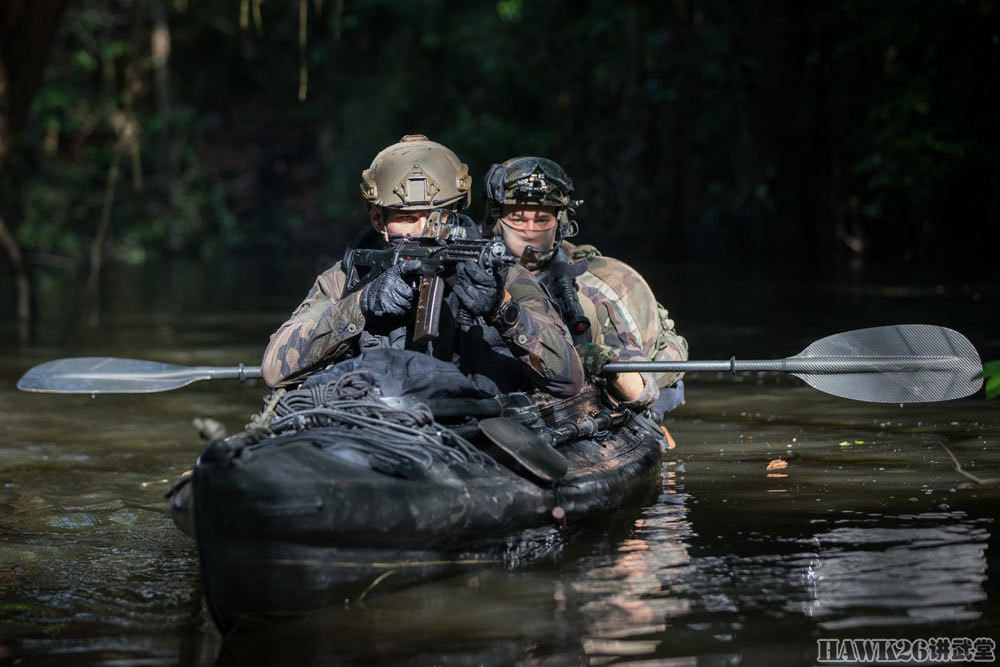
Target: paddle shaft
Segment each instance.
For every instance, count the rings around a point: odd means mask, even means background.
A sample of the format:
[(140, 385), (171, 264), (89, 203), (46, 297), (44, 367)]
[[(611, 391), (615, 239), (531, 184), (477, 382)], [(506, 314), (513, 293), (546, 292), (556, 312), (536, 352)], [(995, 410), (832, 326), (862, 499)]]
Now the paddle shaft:
[(235, 367), (217, 367), (207, 366), (179, 367), (175, 369), (161, 370), (145, 373), (131, 372), (106, 372), (100, 371), (76, 373), (75, 377), (80, 379), (102, 381), (131, 380), (145, 377), (166, 383), (185, 380), (191, 381), (198, 380), (222, 380), (237, 379), (241, 381), (262, 378), (261, 367), (247, 367), (242, 365)]
[(637, 372), (757, 372), (815, 373), (820, 374), (904, 372), (925, 371), (949, 371), (954, 369), (956, 357), (881, 357), (859, 358), (828, 357), (792, 358), (768, 360), (738, 360), (734, 358), (727, 361), (639, 361), (607, 362), (602, 371), (612, 373)]
[(258, 379), (262, 378), (262, 372), (261, 367), (257, 366), (249, 367), (241, 365), (237, 367), (195, 367), (202, 370), (206, 370), (210, 372), (208, 379), (238, 379), (241, 381), (248, 379)]

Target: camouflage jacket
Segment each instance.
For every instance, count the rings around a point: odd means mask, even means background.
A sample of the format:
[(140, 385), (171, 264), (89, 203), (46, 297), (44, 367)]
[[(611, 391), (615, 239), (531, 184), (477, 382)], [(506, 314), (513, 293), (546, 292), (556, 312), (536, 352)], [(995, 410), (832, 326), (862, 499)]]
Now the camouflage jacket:
[[(434, 344), (433, 355), (456, 363), (468, 376), (485, 380), (479, 384), (500, 392), (538, 390), (562, 397), (576, 395), (585, 383), (581, 363), (558, 311), (529, 272), (521, 267), (513, 265), (508, 272), (504, 288), (520, 306), (519, 319), (502, 333), (479, 318), (473, 326), (464, 331), (456, 325), (453, 314), (458, 309), (452, 294), (442, 309), (441, 336)], [(389, 325), (377, 318), (366, 318), (360, 307), (360, 290), (342, 297), (347, 277), (339, 262), (318, 277), (305, 299), (282, 326), (271, 337), (262, 362), (263, 377), (268, 386), (275, 387), (298, 382), (311, 372), (370, 347), (405, 347), (405, 327)]]
[[(688, 343), (682, 336), (678, 335), (666, 309), (658, 303), (650, 287), (635, 269), (616, 259), (603, 256), (591, 245), (576, 246), (564, 241), (560, 255), (569, 261), (580, 304), (591, 325), (590, 334), (593, 341), (618, 349), (618, 359), (623, 361), (634, 360), (652, 361), (683, 360), (688, 359)], [(683, 373), (642, 373), (645, 385), (642, 395), (626, 405), (640, 409), (650, 406), (656, 401), (660, 388), (669, 387), (681, 379)]]

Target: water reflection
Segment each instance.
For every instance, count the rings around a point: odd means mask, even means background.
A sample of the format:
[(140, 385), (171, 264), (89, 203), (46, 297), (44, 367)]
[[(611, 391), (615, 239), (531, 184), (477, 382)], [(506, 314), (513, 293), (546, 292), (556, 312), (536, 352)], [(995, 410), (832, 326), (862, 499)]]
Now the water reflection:
[(520, 658), (537, 653), (565, 652), (560, 639), (564, 634), (564, 616), (558, 609), (558, 580), (546, 574), (485, 569), (479, 573), (424, 584), (372, 599), (363, 606), (319, 612), (302, 619), (229, 637), (219, 655), (219, 665), (248, 665), (390, 664), (409, 665), (448, 664), (515, 664)]
[(986, 550), (992, 521), (988, 519), (971, 520), (962, 512), (920, 514), (910, 517), (874, 517), (846, 520), (845, 524), (815, 535), (812, 540), (815, 552), (804, 575), (807, 597), (800, 605), (802, 613), (820, 620), (820, 626), (826, 630), (945, 621), (965, 621), (979, 618), (982, 612), (972, 605), (986, 599), (984, 584), (987, 574)]
[[(238, 633), (228, 637), (219, 659), (223, 665), (328, 664), (488, 664), (598, 664), (603, 657), (641, 655), (659, 642), (640, 639), (642, 635), (664, 628), (657, 620), (670, 602), (658, 599), (663, 587), (662, 567), (681, 569), (686, 562), (682, 539), (689, 529), (684, 521), (682, 499), (678, 496), (663, 512), (655, 501), (640, 507), (628, 507), (595, 522), (563, 529), (557, 537), (538, 535), (550, 556), (511, 570), (489, 569), (426, 583), (365, 600), (363, 604), (320, 612), (288, 623)], [(683, 614), (683, 602), (676, 613)]]
[(571, 584), (585, 625), (582, 646), (590, 664), (603, 664), (617, 658), (653, 657), (659, 653), (670, 620), (688, 614), (692, 607), (691, 600), (685, 595), (683, 581), (693, 570), (687, 544), (693, 532), (686, 518), (685, 495), (677, 490), (677, 462), (666, 464), (663, 482), (663, 493), (655, 506), (646, 509), (634, 525), (632, 534), (619, 545), (605, 564), (599, 559), (586, 559), (580, 565), (579, 577)]

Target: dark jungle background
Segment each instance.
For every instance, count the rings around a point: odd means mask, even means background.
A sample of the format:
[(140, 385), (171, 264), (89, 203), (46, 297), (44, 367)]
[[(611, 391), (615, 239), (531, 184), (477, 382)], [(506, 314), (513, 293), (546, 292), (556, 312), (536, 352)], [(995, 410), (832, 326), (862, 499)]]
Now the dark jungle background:
[(359, 174), (378, 150), (407, 133), (423, 133), (453, 148), (470, 165), (475, 181), (472, 215), (481, 216), (480, 179), (490, 163), (520, 154), (541, 154), (561, 161), (577, 182), (583, 238), (621, 255), (791, 273), (804, 267), (814, 276), (879, 270), (907, 280), (948, 281), (995, 272), (1000, 176), (997, 107), (1000, 89), (1000, 6), (992, 0), (771, 1), (681, 0), (648, 3), (635, 0), (457, 2), (452, 0), (7, 0), (0, 5), (0, 245), (9, 270), (0, 275), (4, 339), (26, 341), (47, 297), (35, 288), (39, 271), (67, 271), (94, 287), (104, 266), (182, 257), (214, 262), (235, 254), (256, 257), (260, 272), (293, 257), (335, 253), (366, 220), (358, 196)]

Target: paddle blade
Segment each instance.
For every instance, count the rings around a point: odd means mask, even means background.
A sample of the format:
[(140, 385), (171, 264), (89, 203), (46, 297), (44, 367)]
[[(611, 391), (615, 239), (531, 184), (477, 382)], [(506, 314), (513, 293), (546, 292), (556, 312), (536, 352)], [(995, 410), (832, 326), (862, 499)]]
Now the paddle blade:
[(96, 394), (100, 393), (146, 393), (172, 390), (202, 379), (212, 379), (211, 369), (180, 366), (151, 361), (100, 357), (84, 357), (60, 359), (43, 363), (27, 371), (17, 383), (18, 390), (39, 392)]
[(534, 432), (512, 419), (503, 416), (480, 420), (479, 425), (481, 432), (495, 444), (528, 470), (543, 480), (552, 481), (562, 479), (568, 471), (568, 463), (565, 457), (545, 442)]
[(915, 324), (876, 327), (840, 333), (818, 340), (787, 361), (789, 371), (816, 389), (841, 397), (871, 402), (900, 403), (943, 401), (965, 397), (979, 390), (983, 381), (973, 377), (983, 369), (980, 357), (971, 343), (959, 332), (944, 327)]

